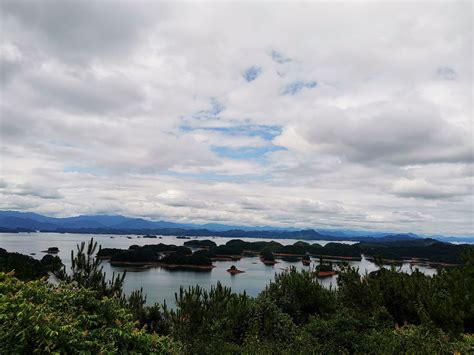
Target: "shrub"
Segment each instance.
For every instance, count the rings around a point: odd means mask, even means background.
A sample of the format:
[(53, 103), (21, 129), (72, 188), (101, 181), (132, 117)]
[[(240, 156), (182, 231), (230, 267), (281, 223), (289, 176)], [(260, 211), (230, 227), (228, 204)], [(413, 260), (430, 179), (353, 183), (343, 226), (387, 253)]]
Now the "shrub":
[(54, 352), (63, 353), (76, 353), (80, 352), (97, 353), (137, 352), (144, 353), (165, 353), (170, 344), (167, 338), (149, 334), (137, 328), (132, 316), (129, 311), (121, 307), (117, 298), (107, 298), (99, 299), (94, 291), (80, 287), (76, 287), (72, 284), (61, 284), (56, 287), (41, 280), (37, 281), (25, 282), (19, 280), (10, 274), (0, 273), (0, 353), (31, 353), (35, 352), (46, 353)]
[(3, 249), (0, 249), (0, 272), (7, 272), (14, 271), (17, 278), (24, 280), (32, 280), (47, 276), (49, 271), (53, 272), (61, 269), (62, 265), (61, 259), (58, 256), (46, 255), (41, 260), (34, 259), (33, 257), (14, 252), (10, 253)]
[(279, 274), (275, 274), (275, 280), (271, 282), (258, 297), (267, 297), (282, 309), (285, 313), (289, 314), (296, 323), (302, 323), (308, 320), (311, 315), (327, 315), (333, 313), (336, 307), (336, 298), (333, 292), (324, 288), (315, 280), (310, 272), (305, 270), (298, 272), (293, 266), (290, 269)]

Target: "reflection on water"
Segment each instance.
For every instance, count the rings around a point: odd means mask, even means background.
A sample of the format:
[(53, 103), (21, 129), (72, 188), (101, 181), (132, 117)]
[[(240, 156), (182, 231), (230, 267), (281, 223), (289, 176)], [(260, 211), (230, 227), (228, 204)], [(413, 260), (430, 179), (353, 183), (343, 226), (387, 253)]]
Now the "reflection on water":
[[(309, 267), (305, 267), (299, 262), (288, 262), (280, 260), (273, 266), (267, 266), (261, 263), (258, 257), (247, 257), (237, 261), (220, 261), (214, 262), (215, 268), (210, 272), (182, 271), (171, 271), (160, 268), (152, 268), (137, 272), (127, 272), (124, 288), (126, 293), (142, 288), (147, 297), (148, 303), (161, 302), (165, 301), (170, 306), (174, 306), (174, 295), (181, 285), (185, 287), (199, 285), (208, 289), (219, 281), (224, 285), (231, 287), (234, 292), (244, 292), (255, 297), (273, 278), (275, 273), (280, 272), (286, 268), (293, 266), (300, 270), (304, 268), (311, 269), (316, 263)], [(160, 243), (181, 245), (187, 240), (171, 236), (164, 236), (160, 239), (139, 238), (135, 236), (122, 236), (44, 233), (34, 233), (4, 234), (0, 233), (0, 247), (12, 252), (19, 252), (25, 254), (35, 253), (34, 257), (40, 259), (45, 254), (41, 252), (49, 247), (58, 247), (60, 257), (68, 270), (71, 263), (71, 250), (76, 249), (76, 245), (81, 242), (87, 242), (92, 236), (103, 247), (128, 249), (130, 245), (156, 244)], [(358, 267), (361, 274), (377, 270), (377, 266), (364, 257), (360, 262), (351, 260), (350, 264)], [(123, 272), (123, 268), (111, 267), (108, 261), (103, 261), (104, 270), (109, 276), (114, 272)], [(318, 281), (326, 287), (336, 286), (336, 276), (327, 278)], [(238, 269), (245, 271), (245, 273), (231, 276), (226, 270), (232, 265), (236, 265)], [(233, 238), (224, 238), (218, 237), (202, 238), (198, 239), (211, 239), (219, 245), (224, 243)], [(436, 274), (436, 269), (423, 266), (416, 266), (423, 272), (429, 275)], [(292, 244), (298, 240), (282, 239), (277, 241), (284, 245)], [(402, 267), (402, 271), (411, 272), (410, 265), (406, 263)], [(311, 243), (326, 244), (330, 241), (309, 241)], [(246, 238), (247, 241), (257, 241), (263, 239)], [(353, 244), (347, 241), (342, 243)]]

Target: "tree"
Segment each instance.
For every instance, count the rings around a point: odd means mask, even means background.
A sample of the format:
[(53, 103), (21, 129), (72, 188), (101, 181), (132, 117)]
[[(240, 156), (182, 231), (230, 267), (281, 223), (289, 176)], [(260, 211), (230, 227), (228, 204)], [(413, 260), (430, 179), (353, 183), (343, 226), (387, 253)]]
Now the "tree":
[(101, 267), (102, 260), (96, 257), (97, 244), (92, 237), (86, 247), (84, 242), (77, 246), (77, 255), (74, 254), (74, 251), (71, 251), (71, 259), (72, 263), (71, 268), (71, 272), (69, 275), (64, 268), (56, 276), (61, 280), (69, 283), (71, 282), (75, 282), (83, 287), (90, 288), (98, 292), (99, 297), (105, 296), (110, 297), (114, 296), (121, 297), (123, 285), (126, 273), (124, 273), (117, 275), (113, 273), (112, 278), (108, 280), (102, 266)]
[(0, 248), (0, 271), (7, 272), (14, 271), (17, 278), (24, 280), (31, 280), (49, 276), (47, 272), (58, 272), (63, 266), (60, 258), (56, 256), (46, 255), (41, 260), (34, 259), (33, 257), (14, 252), (10, 253), (5, 250)]
[(63, 283), (55, 286), (42, 280), (24, 282), (15, 278), (10, 274), (0, 273), (0, 354), (39, 353), (153, 353), (163, 354), (171, 349), (171, 342), (167, 338), (152, 334), (148, 334), (143, 330), (138, 328), (130, 311), (121, 306), (118, 298), (99, 298), (96, 291)]
[(299, 272), (293, 266), (290, 269), (279, 274), (275, 274), (275, 280), (271, 282), (258, 297), (268, 297), (286, 313), (290, 315), (297, 324), (305, 322), (311, 315), (324, 315), (332, 313), (335, 309), (335, 305), (336, 299), (334, 293), (330, 290), (323, 288), (319, 283), (315, 281), (311, 272), (304, 270)]

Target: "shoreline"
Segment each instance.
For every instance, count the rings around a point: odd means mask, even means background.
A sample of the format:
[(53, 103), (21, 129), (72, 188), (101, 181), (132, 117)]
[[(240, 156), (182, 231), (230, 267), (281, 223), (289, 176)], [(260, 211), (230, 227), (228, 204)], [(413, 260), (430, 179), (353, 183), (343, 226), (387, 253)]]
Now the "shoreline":
[(161, 267), (167, 269), (186, 269), (190, 270), (209, 271), (211, 270), (216, 266), (212, 265), (201, 265), (179, 264), (168, 264), (160, 262), (130, 262), (125, 261), (123, 262), (109, 262), (112, 267), (128, 267), (141, 268), (145, 269), (153, 267)]

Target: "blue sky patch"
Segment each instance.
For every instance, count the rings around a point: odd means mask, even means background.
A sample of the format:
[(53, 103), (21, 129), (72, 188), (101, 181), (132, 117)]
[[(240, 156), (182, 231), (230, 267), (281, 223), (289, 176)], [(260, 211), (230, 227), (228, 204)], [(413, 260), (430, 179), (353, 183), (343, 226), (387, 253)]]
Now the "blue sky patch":
[(228, 175), (212, 173), (183, 173), (177, 172), (170, 170), (165, 171), (167, 172), (163, 172), (163, 175), (195, 179), (199, 180), (208, 181), (222, 181), (238, 183), (241, 182), (257, 181), (261, 181), (266, 180), (270, 178), (270, 174), (254, 174), (232, 175)]
[(98, 170), (94, 168), (81, 166), (66, 166), (63, 168), (63, 172), (68, 173), (85, 173), (94, 174), (98, 173)]
[(276, 136), (280, 135), (283, 127), (276, 125), (253, 125), (249, 124), (247, 125), (240, 125), (229, 127), (201, 127), (195, 128), (191, 126), (187, 125), (182, 125), (181, 129), (185, 131), (202, 130), (220, 132), (232, 136), (241, 136), (260, 137), (265, 140), (269, 141), (273, 140)]
[(241, 147), (237, 148), (222, 146), (217, 146), (212, 148), (213, 152), (217, 154), (222, 157), (233, 159), (244, 160), (259, 160), (263, 159), (266, 154), (275, 151), (286, 150), (286, 148), (280, 146), (268, 145), (270, 146), (256, 147)]
[(307, 88), (313, 88), (317, 86), (317, 82), (313, 80), (309, 80), (311, 81), (296, 81), (287, 85), (283, 90), (282, 93), (284, 95), (294, 95), (302, 90), (302, 89)]
[(278, 63), (281, 64), (287, 63), (292, 61), (292, 59), (283, 55), (283, 54), (274, 50), (272, 50), (270, 54), (273, 60)]
[(249, 68), (243, 73), (243, 77), (244, 77), (246, 81), (250, 82), (254, 80), (261, 74), (262, 70), (262, 68), (261, 67), (253, 66)]
[(450, 67), (446, 66), (441, 66), (443, 67), (439, 67), (436, 72), (437, 76), (439, 79), (448, 80), (455, 80), (457, 76), (456, 71)]
[(217, 98), (213, 97), (210, 100), (210, 108), (211, 109), (198, 111), (191, 115), (191, 119), (192, 118), (200, 120), (203, 120), (211, 118), (216, 118), (221, 112), (225, 110), (225, 107)]

